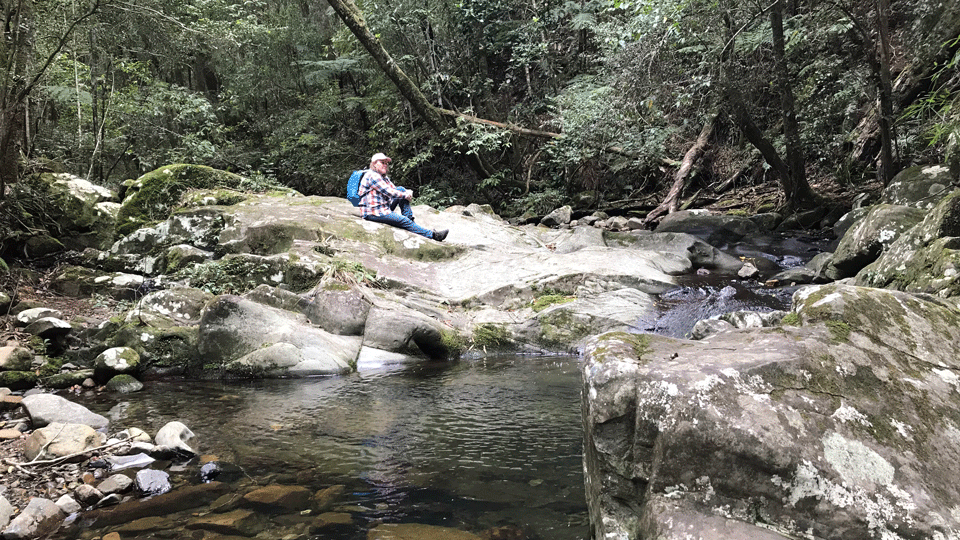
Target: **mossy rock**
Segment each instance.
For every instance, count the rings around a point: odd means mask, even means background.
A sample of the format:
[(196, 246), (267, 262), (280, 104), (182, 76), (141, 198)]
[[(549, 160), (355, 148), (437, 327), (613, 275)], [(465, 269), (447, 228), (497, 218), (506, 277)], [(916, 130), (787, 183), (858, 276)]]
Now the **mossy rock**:
[(83, 383), (83, 381), (94, 376), (93, 370), (81, 370), (77, 371), (59, 373), (42, 379), (42, 386), (53, 389), (66, 389)]
[(142, 390), (144, 386), (139, 380), (128, 374), (120, 374), (111, 378), (106, 385), (107, 390), (114, 392), (123, 394), (136, 392)]
[(107, 344), (112, 347), (128, 347), (135, 350), (140, 356), (139, 372), (151, 374), (178, 374), (193, 373), (199, 370), (200, 356), (197, 349), (198, 331), (197, 327), (182, 327), (162, 328), (129, 324), (122, 327)]
[(124, 200), (117, 217), (116, 233), (118, 237), (126, 236), (147, 224), (164, 220), (168, 217), (175, 206), (179, 204), (184, 193), (192, 189), (230, 188), (241, 185), (244, 180), (242, 176), (205, 166), (185, 164), (174, 164), (159, 168), (144, 175), (128, 186), (126, 199)]
[(472, 339), (474, 345), (485, 349), (490, 348), (501, 348), (508, 347), (513, 345), (513, 339), (508, 329), (503, 324), (489, 323), (484, 323), (474, 327)]
[(0, 374), (0, 387), (6, 387), (13, 391), (24, 390), (32, 388), (36, 385), (39, 379), (36, 373), (29, 371), (2, 371)]

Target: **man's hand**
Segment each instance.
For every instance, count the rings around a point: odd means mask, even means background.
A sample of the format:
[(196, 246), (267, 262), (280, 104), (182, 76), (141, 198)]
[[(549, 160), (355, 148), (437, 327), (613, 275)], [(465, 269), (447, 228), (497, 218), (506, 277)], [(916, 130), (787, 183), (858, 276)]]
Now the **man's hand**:
[(404, 196), (408, 201), (412, 201), (412, 200), (414, 196), (413, 191), (410, 189), (406, 189), (405, 193), (404, 191)]

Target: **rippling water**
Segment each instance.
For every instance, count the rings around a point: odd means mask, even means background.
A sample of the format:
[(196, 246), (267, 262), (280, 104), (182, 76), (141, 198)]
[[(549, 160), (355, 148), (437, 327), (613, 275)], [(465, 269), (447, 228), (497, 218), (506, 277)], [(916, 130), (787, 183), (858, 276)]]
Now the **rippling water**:
[(566, 540), (587, 538), (588, 532), (581, 459), (580, 376), (576, 357), (503, 356), (353, 374), (341, 377), (241, 382), (166, 381), (148, 383), (145, 390), (120, 401), (95, 401), (112, 398), (106, 395), (79, 401), (110, 418), (113, 426), (138, 426), (152, 434), (168, 421), (181, 420), (198, 436), (189, 443), (201, 454), (212, 454), (241, 468), (258, 483), (268, 483), (279, 478), (313, 478), (311, 490), (338, 483), (349, 487), (343, 504), (361, 507), (358, 527), (342, 538), (365, 538), (365, 522), (413, 522), (449, 526), (476, 532), (507, 525), (523, 532), (526, 538)]

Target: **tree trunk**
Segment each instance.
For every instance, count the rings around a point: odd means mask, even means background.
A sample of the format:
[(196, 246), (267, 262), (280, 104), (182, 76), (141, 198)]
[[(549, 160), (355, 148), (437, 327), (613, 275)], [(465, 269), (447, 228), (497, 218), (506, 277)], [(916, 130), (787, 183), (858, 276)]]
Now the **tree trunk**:
[(432, 105), (403, 71), (399, 67), (368, 27), (361, 12), (351, 0), (327, 0), (351, 31), (374, 59), (382, 70), (398, 89), (401, 94), (436, 133), (440, 133), (449, 126), (436, 108)]
[[(773, 145), (763, 134), (750, 115), (738, 90), (733, 88), (727, 88), (726, 93), (727, 108), (731, 118), (747, 139), (761, 154), (766, 162), (774, 169), (778, 176), (787, 201), (788, 206), (795, 207), (799, 201), (796, 197), (791, 198), (791, 194), (798, 194), (798, 189), (793, 183), (793, 179), (788, 166), (782, 159)], [(809, 185), (806, 189), (809, 193)]]
[(20, 174), (20, 158), (25, 131), (26, 113), (26, 103), (24, 91), (27, 86), (28, 69), (34, 50), (34, 24), (32, 8), (32, 2), (20, 2), (19, 8), (12, 12), (4, 38), (11, 47), (6, 51), (8, 71), (0, 100), (0, 198), (4, 194), (6, 185), (18, 182)]
[(880, 164), (878, 175), (884, 186), (888, 185), (894, 176), (893, 142), (893, 106), (890, 51), (889, 22), (890, 0), (877, 0), (878, 51), (876, 51), (878, 58), (878, 97), (880, 105), (879, 123), (881, 142)]
[(714, 130), (718, 116), (714, 113), (705, 123), (698, 138), (689, 150), (685, 154), (680, 166), (674, 176), (674, 182), (665, 199), (644, 218), (644, 225), (665, 214), (676, 212), (679, 206), (680, 198), (691, 182), (691, 172), (694, 166), (702, 156), (708, 144)]
[(784, 186), (788, 206), (799, 206), (804, 202), (813, 198), (805, 174), (805, 163), (796, 115), (795, 104), (791, 81), (786, 61), (783, 22), (783, 0), (777, 0), (770, 12), (775, 61), (775, 71), (778, 90), (780, 94), (781, 110), (785, 140), (786, 163), (790, 177), (789, 190)]

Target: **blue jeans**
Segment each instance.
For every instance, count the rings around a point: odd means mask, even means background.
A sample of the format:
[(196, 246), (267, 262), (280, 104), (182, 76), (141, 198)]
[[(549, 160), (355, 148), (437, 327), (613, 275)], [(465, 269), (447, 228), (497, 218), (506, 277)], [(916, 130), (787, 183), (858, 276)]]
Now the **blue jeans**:
[(395, 210), (399, 205), (401, 214), (393, 212), (380, 216), (376, 216), (370, 215), (365, 217), (366, 220), (382, 223), (406, 230), (413, 233), (421, 235), (427, 238), (433, 239), (433, 232), (417, 225), (414, 221), (414, 217), (410, 203), (407, 199), (395, 199), (390, 206), (391, 210)]

